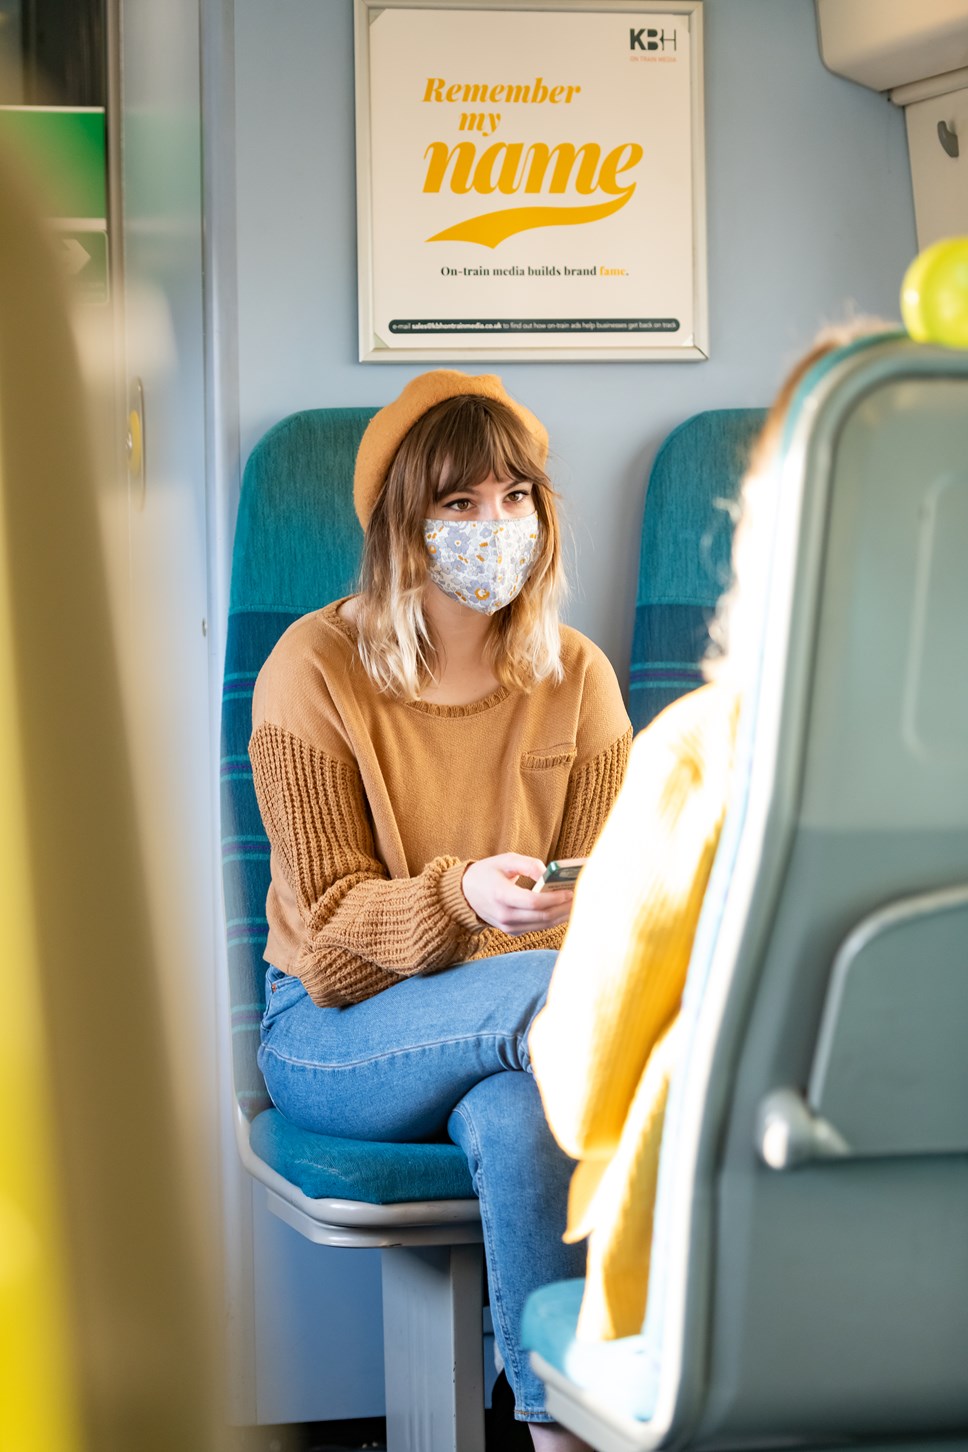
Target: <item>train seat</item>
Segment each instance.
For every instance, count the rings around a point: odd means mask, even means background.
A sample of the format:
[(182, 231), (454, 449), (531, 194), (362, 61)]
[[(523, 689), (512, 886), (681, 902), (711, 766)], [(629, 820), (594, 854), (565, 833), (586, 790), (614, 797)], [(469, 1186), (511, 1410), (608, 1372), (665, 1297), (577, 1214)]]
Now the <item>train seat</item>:
[(221, 832), (238, 1145), (244, 1165), (266, 1191), (270, 1209), (311, 1241), (329, 1246), (381, 1248), (388, 1441), (392, 1452), (483, 1452), (482, 1247), (479, 1207), (462, 1150), (451, 1144), (377, 1144), (311, 1134), (290, 1124), (272, 1107), (256, 1059), (264, 1000), (265, 903), (269, 882), (269, 848), (256, 801), (247, 751), (254, 680), (279, 636), (297, 617), (353, 590), (362, 537), (351, 500), (355, 453), (373, 408), (304, 410), (281, 421), (255, 446), (245, 469), (234, 548), (222, 709)]
[(709, 644), (708, 626), (729, 576), (733, 525), (732, 511), (751, 446), (766, 416), (764, 408), (709, 410), (693, 416), (674, 429), (659, 448), (650, 473), (642, 529), (628, 700), (633, 728), (641, 730), (673, 700), (702, 683), (702, 662)]
[[(968, 532), (968, 355), (880, 335), (827, 357), (801, 384), (786, 431), (776, 502), (773, 562), (756, 683), (745, 701), (735, 788), (700, 921), (683, 1002), (685, 1050), (672, 1083), (660, 1164), (648, 1307), (641, 1335), (592, 1346), (574, 1336), (581, 1282), (544, 1288), (529, 1301), (524, 1329), (553, 1414), (603, 1452), (676, 1446), (935, 1446), (968, 1425), (963, 1349), (968, 1327), (968, 1062), (963, 1050), (968, 1002), (968, 673), (962, 668), (968, 584), (963, 555)], [(698, 511), (684, 548), (695, 557), (718, 522)], [(652, 480), (646, 514), (662, 496)]]

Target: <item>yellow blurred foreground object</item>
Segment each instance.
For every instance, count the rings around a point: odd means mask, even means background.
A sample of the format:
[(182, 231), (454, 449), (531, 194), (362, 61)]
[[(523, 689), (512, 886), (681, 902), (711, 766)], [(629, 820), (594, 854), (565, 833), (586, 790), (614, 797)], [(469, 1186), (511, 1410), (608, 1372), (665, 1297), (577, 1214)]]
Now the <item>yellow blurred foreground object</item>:
[(901, 300), (902, 317), (909, 334), (916, 342), (930, 342), (958, 348), (968, 348), (968, 237), (942, 239), (922, 251), (910, 265), (902, 283)]
[(66, 287), (31, 189), (0, 147), (0, 933), (4, 1013), (0, 1017), (0, 1452), (218, 1452), (213, 1297), (183, 1169), (188, 1157), (173, 1107), (175, 1074), (186, 1074), (164, 1039), (159, 967), (151, 927), (107, 587), (90, 419), (70, 326)]
[[(0, 799), (4, 804), (0, 842), (0, 941), (3, 945), (0, 989), (7, 1011), (0, 1016), (0, 1409), (0, 1448), (26, 1452), (73, 1452), (81, 1447), (71, 1365), (63, 1249), (57, 1210), (64, 1200), (55, 1181), (53, 1137), (47, 1078), (48, 1064), (39, 993), (40, 973), (29, 905), (35, 901), (28, 873), (27, 822), (22, 787), (22, 747), (15, 717), (16, 698), (4, 515), (0, 509)], [(0, 499), (4, 481), (0, 472)]]

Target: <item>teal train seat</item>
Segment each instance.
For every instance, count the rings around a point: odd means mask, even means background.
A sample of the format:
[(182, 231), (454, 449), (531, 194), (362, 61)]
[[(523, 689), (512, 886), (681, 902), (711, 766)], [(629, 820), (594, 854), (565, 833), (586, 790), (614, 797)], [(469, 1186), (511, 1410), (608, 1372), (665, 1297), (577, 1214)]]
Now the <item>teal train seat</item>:
[(702, 683), (701, 664), (709, 643), (709, 625), (729, 577), (733, 522), (733, 510), (750, 447), (765, 419), (764, 409), (709, 410), (690, 418), (673, 430), (659, 449), (650, 474), (643, 525), (633, 635), (628, 704), (633, 727), (640, 731), (673, 700)]
[(362, 537), (352, 504), (353, 467), (360, 438), (374, 409), (335, 409), (298, 412), (272, 428), (254, 449), (245, 470), (235, 539), (222, 710), (221, 825), (238, 1142), (244, 1165), (266, 1189), (270, 1209), (310, 1240), (327, 1246), (382, 1247), (386, 1399), (389, 1448), (398, 1452), (483, 1452), (482, 1252), (479, 1208), (462, 1150), (451, 1144), (375, 1144), (315, 1135), (292, 1126), (271, 1105), (256, 1059), (264, 997), (265, 902), (269, 881), (269, 847), (258, 810), (247, 753), (254, 679), (280, 635), (299, 616), (353, 591)]
[[(949, 1448), (968, 1425), (968, 948), (968, 569), (968, 355), (881, 336), (833, 354), (803, 380), (784, 438), (768, 602), (756, 676), (742, 719), (737, 781), (699, 925), (682, 1006), (685, 1050), (672, 1084), (661, 1153), (648, 1308), (641, 1334), (606, 1343), (582, 1343), (574, 1336), (582, 1283), (564, 1283), (535, 1292), (525, 1312), (525, 1336), (554, 1414), (602, 1452), (655, 1448)], [(697, 510), (680, 566), (686, 576), (716, 521)]]

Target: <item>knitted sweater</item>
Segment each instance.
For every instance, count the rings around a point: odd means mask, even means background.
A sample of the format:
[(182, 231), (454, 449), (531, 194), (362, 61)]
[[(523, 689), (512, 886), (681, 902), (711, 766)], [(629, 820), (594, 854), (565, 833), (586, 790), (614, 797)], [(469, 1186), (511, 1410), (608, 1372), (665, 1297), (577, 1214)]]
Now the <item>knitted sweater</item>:
[(645, 1313), (660, 1143), (669, 1082), (678, 1054), (678, 1013), (699, 915), (723, 821), (733, 762), (739, 700), (729, 687), (711, 684), (675, 701), (635, 740), (623, 789), (578, 884), (568, 933), (554, 971), (546, 1005), (528, 1037), (532, 1061), (551, 1128), (562, 1147), (579, 1162), (572, 1179), (566, 1241), (589, 1237), (586, 1283), (577, 1332), (585, 1339), (603, 1339), (639, 1333)]
[(296, 621), (282, 636), (257, 677), (250, 748), (256, 794), (272, 849), (266, 960), (302, 980), (314, 1002), (324, 1007), (358, 1002), (411, 975), (438, 971), (463, 961), (517, 950), (560, 947), (564, 927), (513, 937), (482, 924), (463, 896), (460, 883), (469, 862), (510, 850), (542, 859), (589, 853), (624, 775), (632, 732), (613, 670), (602, 652), (579, 633), (562, 626), (564, 681), (523, 692), (501, 689), (466, 707), (400, 701), (377, 691), (359, 660), (354, 627), (339, 616), (337, 602)]

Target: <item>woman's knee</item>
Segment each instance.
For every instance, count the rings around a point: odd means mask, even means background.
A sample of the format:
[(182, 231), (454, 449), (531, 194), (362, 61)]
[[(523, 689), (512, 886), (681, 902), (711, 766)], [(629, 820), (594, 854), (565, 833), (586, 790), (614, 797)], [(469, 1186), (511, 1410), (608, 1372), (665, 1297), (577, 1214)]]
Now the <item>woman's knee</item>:
[(486, 1139), (505, 1136), (512, 1125), (527, 1132), (534, 1126), (545, 1123), (536, 1082), (531, 1075), (520, 1071), (506, 1071), (491, 1075), (477, 1083), (463, 1097), (453, 1112), (462, 1114), (467, 1123), (474, 1125), (478, 1138)]
[(453, 1110), (448, 1127), (451, 1138), (463, 1148), (475, 1173), (480, 1162), (490, 1171), (539, 1175), (550, 1160), (567, 1177), (570, 1163), (556, 1144), (547, 1125), (537, 1085), (531, 1073), (508, 1071), (488, 1076), (467, 1092)]
[(547, 1124), (537, 1085), (531, 1074), (520, 1072), (497, 1073), (475, 1085), (457, 1104), (448, 1123), (449, 1136), (464, 1150), (477, 1192), (494, 1224), (513, 1223), (516, 1234), (539, 1247), (549, 1235), (557, 1242), (565, 1228), (568, 1188), (574, 1164), (556, 1143)]

